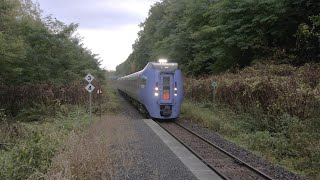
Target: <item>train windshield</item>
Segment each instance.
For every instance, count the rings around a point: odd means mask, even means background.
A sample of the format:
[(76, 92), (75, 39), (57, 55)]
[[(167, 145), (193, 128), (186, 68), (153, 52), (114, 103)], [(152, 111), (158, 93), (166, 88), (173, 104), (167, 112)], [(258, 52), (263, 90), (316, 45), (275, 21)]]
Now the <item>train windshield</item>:
[(165, 100), (170, 100), (170, 77), (163, 77), (163, 95), (162, 99)]

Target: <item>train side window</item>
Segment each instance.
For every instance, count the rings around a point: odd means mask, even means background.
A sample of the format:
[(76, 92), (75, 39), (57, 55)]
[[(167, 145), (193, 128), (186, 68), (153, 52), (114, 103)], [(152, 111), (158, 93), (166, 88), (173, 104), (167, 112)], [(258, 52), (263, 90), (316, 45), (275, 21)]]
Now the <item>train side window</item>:
[(145, 88), (147, 83), (147, 77), (143, 76), (141, 79), (141, 88)]

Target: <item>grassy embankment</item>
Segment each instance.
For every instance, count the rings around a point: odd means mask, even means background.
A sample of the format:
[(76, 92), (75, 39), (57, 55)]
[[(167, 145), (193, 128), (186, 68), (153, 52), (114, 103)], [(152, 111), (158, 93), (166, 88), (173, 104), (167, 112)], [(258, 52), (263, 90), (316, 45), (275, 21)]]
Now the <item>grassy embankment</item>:
[[(50, 105), (37, 105), (32, 108), (26, 108), (23, 110), (14, 118), (5, 116), (4, 111), (0, 111), (0, 135), (1, 143), (5, 143), (0, 149), (0, 179), (36, 179), (43, 176), (51, 165), (51, 162), (57, 151), (62, 148), (64, 143), (68, 140), (73, 133), (82, 131), (91, 124), (87, 109), (83, 106), (79, 106), (58, 103)], [(118, 108), (118, 102), (114, 93), (109, 89), (105, 88), (104, 102), (102, 105), (103, 112), (116, 112)], [(96, 103), (93, 108), (98, 112)]]
[[(182, 107), (182, 118), (196, 121), (224, 136), (225, 138), (242, 146), (267, 159), (288, 169), (311, 178), (315, 179), (320, 177), (320, 109), (320, 67), (317, 63), (298, 68), (287, 65), (256, 65), (245, 69), (236, 73), (229, 73), (205, 78), (195, 79), (189, 78), (185, 79), (185, 93), (186, 99)], [(213, 97), (213, 90), (211, 86), (212, 81), (217, 82), (218, 86)]]

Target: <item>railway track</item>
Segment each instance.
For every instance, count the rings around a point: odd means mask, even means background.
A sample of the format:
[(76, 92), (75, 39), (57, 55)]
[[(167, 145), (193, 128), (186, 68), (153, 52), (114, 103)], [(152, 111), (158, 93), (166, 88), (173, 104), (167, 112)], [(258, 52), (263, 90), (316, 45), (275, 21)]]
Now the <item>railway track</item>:
[(268, 179), (274, 179), (259, 170), (246, 163), (240, 159), (227, 152), (221, 148), (210, 142), (204, 138), (185, 127), (175, 122), (157, 122), (159, 125), (175, 138), (194, 154), (210, 168), (218, 174), (221, 178), (226, 179), (248, 180), (255, 179), (263, 180)]

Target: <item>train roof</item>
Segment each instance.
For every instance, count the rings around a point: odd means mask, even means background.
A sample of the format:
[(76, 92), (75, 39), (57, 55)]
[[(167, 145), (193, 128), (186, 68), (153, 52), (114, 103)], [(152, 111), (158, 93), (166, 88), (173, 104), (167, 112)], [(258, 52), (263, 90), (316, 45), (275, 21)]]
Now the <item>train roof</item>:
[(133, 79), (141, 74), (144, 70), (149, 69), (153, 69), (161, 71), (159, 72), (164, 72), (171, 73), (178, 69), (178, 63), (163, 63), (149, 62), (145, 67), (143, 70), (139, 71), (123, 77), (117, 79), (119, 79), (119, 80), (123, 79), (127, 79), (128, 80)]
[(178, 63), (162, 63), (150, 62), (146, 65), (145, 69), (154, 69), (165, 72), (173, 72), (178, 69)]
[(138, 72), (133, 73), (123, 77), (117, 79), (120, 79), (118, 80), (124, 79), (129, 80), (134, 78), (140, 75), (142, 71), (138, 71)]

